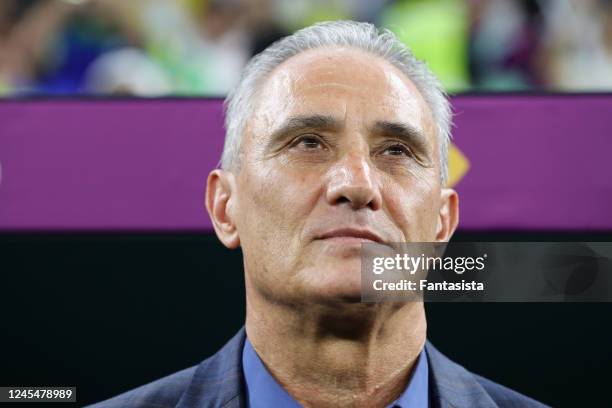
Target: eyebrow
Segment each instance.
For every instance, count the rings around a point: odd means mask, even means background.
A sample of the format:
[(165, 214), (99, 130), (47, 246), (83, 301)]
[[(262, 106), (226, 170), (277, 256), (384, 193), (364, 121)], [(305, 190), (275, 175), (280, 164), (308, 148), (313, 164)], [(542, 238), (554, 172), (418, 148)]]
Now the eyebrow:
[(338, 119), (328, 115), (316, 114), (312, 115), (300, 116), (290, 118), (275, 130), (272, 133), (270, 140), (270, 144), (273, 144), (298, 131), (310, 129), (315, 130), (315, 129), (322, 130), (336, 130), (342, 128), (342, 122)]
[(377, 121), (372, 128), (374, 132), (382, 135), (388, 137), (396, 138), (404, 142), (422, 153), (427, 154), (429, 151), (427, 138), (421, 130), (407, 123), (383, 121)]
[[(342, 128), (343, 124), (341, 120), (330, 115), (318, 114), (292, 117), (287, 120), (275, 130), (272, 133), (268, 146), (273, 146), (296, 132), (310, 129), (315, 130), (337, 130)], [(371, 130), (379, 135), (398, 139), (409, 145), (418, 152), (422, 154), (428, 155), (429, 151), (427, 138), (421, 130), (410, 124), (401, 122), (381, 121), (376, 121)]]

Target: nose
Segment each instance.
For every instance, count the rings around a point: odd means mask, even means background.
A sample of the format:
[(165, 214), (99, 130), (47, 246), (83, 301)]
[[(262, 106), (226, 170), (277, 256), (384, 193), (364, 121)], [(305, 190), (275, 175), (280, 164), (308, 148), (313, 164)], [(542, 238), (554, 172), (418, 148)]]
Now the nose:
[(369, 152), (360, 152), (354, 151), (348, 153), (335, 165), (330, 170), (326, 194), (327, 201), (332, 205), (348, 204), (352, 209), (356, 210), (368, 207), (373, 210), (381, 209), (382, 201), (374, 170), (371, 165), (369, 158)]

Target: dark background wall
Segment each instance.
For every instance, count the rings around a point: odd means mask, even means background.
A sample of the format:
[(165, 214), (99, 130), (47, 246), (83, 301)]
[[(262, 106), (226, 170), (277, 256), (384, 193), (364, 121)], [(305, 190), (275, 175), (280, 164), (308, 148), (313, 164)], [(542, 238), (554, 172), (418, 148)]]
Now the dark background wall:
[[(58, 234), (5, 234), (0, 234), (0, 267), (2, 283), (0, 287), (0, 385), (77, 385), (78, 406), (98, 401), (197, 363), (213, 353), (242, 325), (245, 307), (241, 257), (239, 252), (226, 250), (213, 235), (188, 233)], [(608, 388), (612, 378), (612, 303), (429, 303), (427, 307), (430, 340), (445, 354), (474, 371), (556, 407), (612, 407)], [(611, 241), (612, 234), (488, 232), (476, 233), (461, 232), (456, 240), (512, 241), (525, 240)]]

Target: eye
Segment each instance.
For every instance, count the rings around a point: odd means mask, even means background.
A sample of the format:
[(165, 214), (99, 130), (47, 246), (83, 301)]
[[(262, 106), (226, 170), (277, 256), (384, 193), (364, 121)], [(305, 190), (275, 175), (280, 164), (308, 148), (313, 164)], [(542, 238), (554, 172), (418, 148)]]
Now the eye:
[(315, 135), (304, 135), (295, 139), (293, 143), (292, 142), (292, 147), (297, 147), (301, 148), (305, 150), (316, 150), (326, 148), (320, 138)]
[(399, 144), (394, 144), (389, 146), (384, 149), (382, 154), (388, 156), (403, 156), (412, 157), (412, 152), (407, 147), (402, 144), (397, 143)]

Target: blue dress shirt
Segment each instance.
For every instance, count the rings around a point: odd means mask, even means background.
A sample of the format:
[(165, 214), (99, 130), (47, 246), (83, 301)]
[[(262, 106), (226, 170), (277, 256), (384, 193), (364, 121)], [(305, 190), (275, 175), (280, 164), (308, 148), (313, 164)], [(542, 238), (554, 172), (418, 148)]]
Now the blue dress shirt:
[[(300, 408), (301, 406), (272, 376), (268, 371), (247, 338), (244, 345), (242, 356), (243, 369), (246, 388), (247, 408), (268, 408), (272, 407), (287, 408)], [(430, 374), (424, 348), (419, 355), (417, 364), (413, 372), (406, 388), (397, 400), (388, 407), (390, 408), (429, 408), (428, 378)]]

